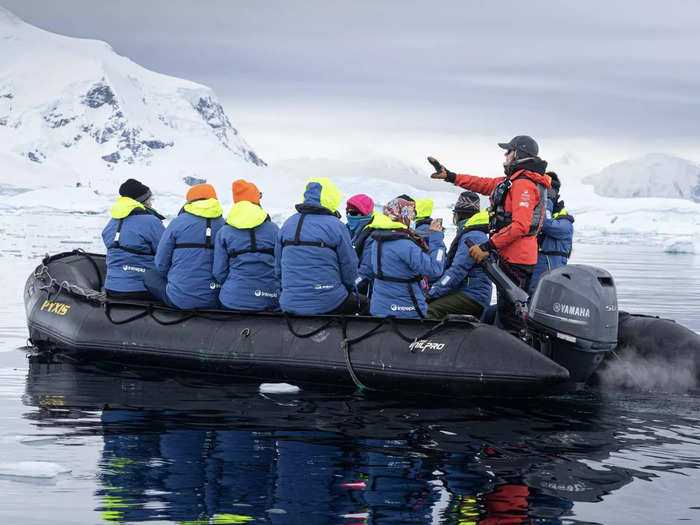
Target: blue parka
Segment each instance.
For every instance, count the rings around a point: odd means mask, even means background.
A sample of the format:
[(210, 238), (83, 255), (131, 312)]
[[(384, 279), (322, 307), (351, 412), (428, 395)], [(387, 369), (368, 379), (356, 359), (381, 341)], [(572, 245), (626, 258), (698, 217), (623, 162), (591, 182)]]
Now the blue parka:
[(101, 233), (106, 250), (107, 273), (105, 281), (105, 289), (121, 292), (140, 292), (146, 290), (142, 280), (146, 271), (154, 268), (154, 257), (158, 244), (165, 229), (162, 223), (163, 217), (156, 212), (137, 201), (128, 197), (119, 197), (110, 210), (111, 218)]
[(538, 240), (538, 259), (533, 271), (529, 293), (533, 294), (537, 283), (544, 272), (567, 264), (572, 249), (573, 235), (573, 226), (574, 218), (567, 212), (563, 201), (558, 201), (556, 208), (552, 201), (548, 199), (546, 213)]
[(369, 296), (371, 293), (371, 286), (373, 277), (372, 273), (371, 254), (371, 244), (372, 242), (371, 235), (374, 231), (370, 224), (379, 213), (373, 212), (370, 216), (368, 221), (360, 227), (356, 229), (352, 237), (352, 245), (356, 252), (358, 259), (358, 277), (356, 280), (356, 286), (359, 292)]
[[(347, 227), (340, 221), (336, 210), (342, 199), (340, 192), (327, 177), (313, 178), (306, 185), (303, 204), (295, 206), (298, 212), (287, 219), (280, 230), (275, 248), (276, 273), (281, 279), (282, 291), (279, 303), (283, 311), (301, 314), (320, 314), (332, 311), (345, 301), (356, 280), (358, 261)], [(302, 226), (298, 227), (301, 220)]]
[(430, 198), (415, 200), (415, 209), (416, 215), (414, 231), (428, 244), (430, 231), (430, 225), (433, 220), (431, 216), (433, 212), (434, 204)]
[(275, 275), (274, 249), (279, 230), (278, 226), (270, 221), (269, 215), (258, 205), (247, 201), (242, 201), (233, 205), (226, 219), (226, 224), (221, 228), (216, 236), (214, 253), (213, 274), (216, 280), (222, 284), (218, 299), (224, 307), (236, 310), (256, 311), (279, 310), (280, 281)]
[[(218, 306), (219, 283), (214, 279), (212, 271), (214, 240), (219, 230), (226, 223), (222, 217), (222, 209), (217, 199), (201, 199), (185, 204), (179, 215), (170, 222), (163, 235), (159, 244), (155, 259), (156, 269), (162, 274), (167, 276), (167, 284), (166, 291), (169, 301), (180, 309), (210, 308)], [(210, 232), (207, 232), (207, 221), (210, 221)]]
[(471, 241), (475, 244), (480, 244), (488, 240), (487, 234), (489, 222), (489, 216), (485, 209), (471, 217), (460, 222), (457, 226), (457, 235), (453, 242), (457, 246), (451, 246), (447, 258), (445, 271), (428, 292), (429, 297), (436, 299), (455, 291), (459, 291), (465, 294), (471, 299), (485, 308), (489, 306), (492, 294), (492, 283), (481, 267), (477, 265), (474, 260), (468, 255), (469, 247), (466, 241)]
[[(424, 293), (420, 283), (421, 278), (424, 274), (429, 280), (438, 278), (443, 273), (445, 258), (444, 236), (442, 232), (430, 232), (429, 252), (425, 252), (408, 234), (405, 226), (401, 223), (392, 221), (388, 216), (380, 215), (385, 219), (374, 219), (373, 224), (377, 230), (372, 235), (372, 258), (373, 272), (375, 277), (370, 305), (370, 314), (379, 317), (394, 316), (404, 318), (415, 318), (424, 317), (428, 311)], [(414, 280), (411, 282), (397, 282), (383, 278)]]

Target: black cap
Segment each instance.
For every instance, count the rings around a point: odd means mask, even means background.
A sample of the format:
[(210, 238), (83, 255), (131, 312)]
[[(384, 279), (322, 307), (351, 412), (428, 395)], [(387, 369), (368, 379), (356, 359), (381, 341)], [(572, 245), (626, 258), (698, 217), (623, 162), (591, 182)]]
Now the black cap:
[(475, 213), (480, 211), (480, 198), (478, 194), (470, 191), (465, 191), (460, 194), (456, 203), (453, 209), (453, 212), (460, 213)]
[(119, 194), (124, 197), (129, 197), (139, 202), (144, 203), (152, 194), (148, 187), (135, 179), (128, 179), (119, 187)]
[(530, 136), (523, 135), (513, 137), (509, 143), (497, 143), (500, 147), (506, 150), (514, 150), (520, 153), (519, 158), (523, 158), (523, 156), (532, 157), (537, 157), (539, 149), (537, 142)]

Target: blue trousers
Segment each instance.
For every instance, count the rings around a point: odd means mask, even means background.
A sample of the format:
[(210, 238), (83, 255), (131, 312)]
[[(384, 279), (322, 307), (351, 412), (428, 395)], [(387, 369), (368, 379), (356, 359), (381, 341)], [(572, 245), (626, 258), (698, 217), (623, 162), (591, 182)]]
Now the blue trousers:
[(168, 299), (166, 291), (167, 281), (167, 276), (163, 275), (155, 269), (148, 269), (144, 275), (144, 285), (151, 294), (159, 301), (171, 307), (175, 307), (175, 305)]

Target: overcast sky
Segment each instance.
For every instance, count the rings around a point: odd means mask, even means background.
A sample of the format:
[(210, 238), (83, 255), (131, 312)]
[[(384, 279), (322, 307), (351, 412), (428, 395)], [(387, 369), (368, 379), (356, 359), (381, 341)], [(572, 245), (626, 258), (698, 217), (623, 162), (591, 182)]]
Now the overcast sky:
[(418, 159), (428, 153), (467, 157), (461, 149), (480, 149), (519, 133), (532, 133), (551, 154), (568, 152), (614, 159), (650, 150), (681, 154), (700, 161), (700, 1), (621, 1), (549, 2), (529, 0), (491, 2), (456, 0), (451, 2), (407, 1), (192, 1), (0, 0), (1, 4), (31, 24), (60, 34), (106, 40), (117, 52), (150, 69), (210, 85), (225, 103), (232, 121), (263, 158), (378, 153)]

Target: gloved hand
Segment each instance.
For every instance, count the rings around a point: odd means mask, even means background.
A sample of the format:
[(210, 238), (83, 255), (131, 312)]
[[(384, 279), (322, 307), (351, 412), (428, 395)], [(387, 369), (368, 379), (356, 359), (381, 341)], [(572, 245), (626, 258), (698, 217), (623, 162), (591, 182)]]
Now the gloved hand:
[(441, 165), (439, 161), (433, 157), (430, 156), (426, 158), (436, 171), (432, 175), (431, 173), (431, 178), (444, 180), (447, 176), (447, 171), (445, 167)]
[(480, 263), (489, 256), (490, 252), (482, 250), (478, 244), (474, 244), (469, 250), (468, 255), (474, 259), (476, 263)]
[(564, 202), (564, 201), (557, 198), (553, 203), (553, 209), (552, 213), (555, 214), (561, 212), (561, 210), (565, 207)]

